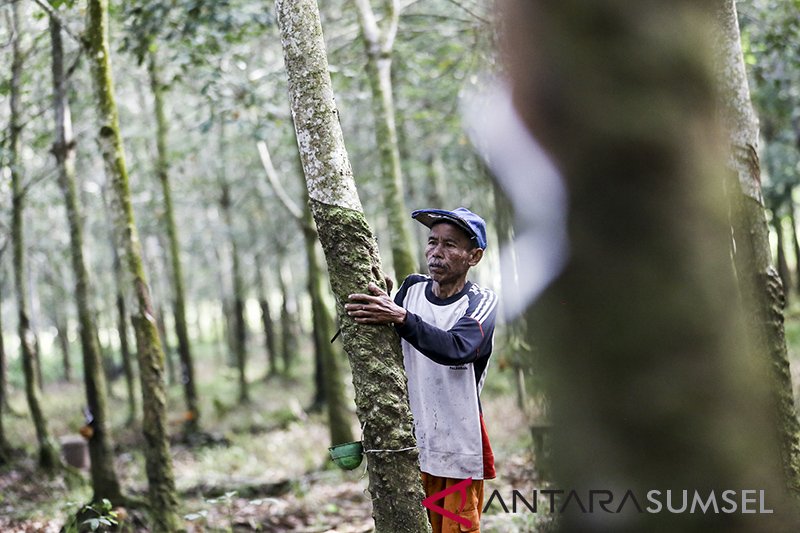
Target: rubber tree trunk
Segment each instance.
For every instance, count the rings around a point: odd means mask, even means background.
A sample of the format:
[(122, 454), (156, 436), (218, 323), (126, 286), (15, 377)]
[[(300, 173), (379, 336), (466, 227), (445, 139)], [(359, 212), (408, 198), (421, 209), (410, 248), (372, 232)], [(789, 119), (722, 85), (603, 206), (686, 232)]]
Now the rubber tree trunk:
[(285, 377), (291, 375), (294, 361), (297, 355), (300, 335), (297, 302), (292, 286), (292, 279), (291, 270), (287, 260), (281, 256), (281, 264), (279, 268), (279, 287), (282, 295), (281, 316), (282, 340), (281, 352), (282, 366), (282, 372)]
[(126, 382), (128, 409), (128, 424), (133, 423), (137, 418), (137, 404), (136, 397), (134, 363), (128, 340), (128, 315), (125, 296), (126, 281), (115, 231), (113, 227), (113, 220), (108, 203), (107, 195), (109, 191), (104, 187), (102, 191), (102, 196), (106, 219), (109, 224), (109, 242), (112, 254), (113, 278), (115, 297), (116, 325), (120, 346), (120, 350)]
[(168, 124), (164, 109), (164, 88), (161, 81), (156, 51), (149, 51), (148, 66), (151, 88), (153, 94), (156, 119), (156, 138), (157, 154), (156, 165), (157, 173), (162, 189), (164, 208), (164, 213), (172, 278), (171, 282), (174, 293), (174, 312), (175, 330), (178, 342), (178, 351), (181, 368), (181, 377), (186, 405), (185, 430), (190, 433), (198, 431), (200, 414), (196, 389), (194, 367), (186, 320), (186, 309), (182, 267), (178, 234), (175, 218), (169, 176), (169, 165), (167, 147)]
[[(239, 402), (244, 403), (250, 400), (246, 369), (247, 363), (247, 330), (245, 318), (245, 294), (244, 283), (241, 270), (241, 264), (237, 241), (234, 232), (230, 185), (227, 181), (224, 168), (225, 158), (221, 155), (220, 176), (220, 205), (225, 222), (229, 242), (231, 258), (231, 276), (233, 291), (233, 340), (236, 364), (239, 376)], [(220, 125), (220, 151), (225, 154), (225, 143), (224, 126)]]
[(181, 523), (177, 513), (177, 497), (169, 447), (164, 376), (164, 354), (158, 338), (149, 288), (144, 271), (137, 229), (135, 225), (123, 147), (119, 127), (118, 113), (114, 95), (108, 38), (108, 0), (89, 0), (87, 8), (88, 15), (87, 34), (88, 55), (92, 64), (92, 74), (96, 95), (97, 114), (99, 120), (97, 136), (105, 164), (105, 170), (113, 192), (112, 209), (116, 227), (124, 249), (124, 258), (132, 280), (136, 306), (132, 311), (132, 322), (136, 338), (141, 384), (146, 465), (153, 530), (169, 532), (180, 529)]
[(55, 321), (56, 335), (57, 339), (62, 356), (62, 377), (65, 382), (70, 382), (72, 379), (72, 371), (70, 357), (70, 351), (66, 320), (64, 317), (60, 317)]
[(369, 488), (373, 502), (373, 514), (377, 533), (425, 532), (430, 530), (426, 513), (421, 504), (424, 495), (421, 484), (418, 457), (399, 341), (392, 327), (358, 326), (344, 314), (342, 305), (350, 294), (365, 291), (370, 280), (384, 286), (376, 240), (365, 220), (345, 148), (333, 96), (318, 7), (314, 0), (277, 0), (276, 7), (289, 84), (291, 107), (313, 215), (325, 253), (333, 291), (338, 303), (343, 343), (352, 367), (357, 411), (363, 430), (363, 442), (368, 458)]
[(777, 255), (776, 259), (778, 272), (781, 282), (784, 302), (783, 307), (787, 305), (789, 298), (789, 290), (792, 286), (790, 269), (788, 263), (786, 254), (785, 233), (784, 235), (783, 223), (778, 213), (777, 207), (772, 213), (772, 225), (776, 233)]
[[(772, 265), (768, 230), (760, 184), (760, 168), (756, 148), (758, 140), (758, 122), (752, 107), (742, 51), (735, 0), (718, 0), (714, 3), (719, 21), (717, 50), (722, 106), (722, 118), (727, 129), (730, 147), (729, 168), (733, 178), (728, 189), (733, 213), (734, 261), (740, 289), (746, 310), (748, 332), (755, 343), (756, 354), (772, 369), (772, 389), (779, 424), (781, 453), (787, 485), (800, 496), (800, 425), (797, 420), (784, 329), (784, 290), (778, 273)], [(781, 222), (776, 215), (777, 230)], [(782, 242), (782, 230), (777, 234)]]
[(322, 386), (328, 418), (329, 432), (332, 445), (354, 441), (351, 426), (350, 415), (345, 398), (342, 373), (334, 346), (331, 342), (334, 332), (333, 321), (323, 297), (323, 285), (324, 273), (319, 261), (316, 248), (317, 234), (313, 227), (313, 219), (307, 202), (304, 202), (304, 235), (306, 254), (308, 265), (308, 287), (312, 308), (313, 330), (315, 348), (321, 366), (320, 371)]
[(392, 52), (398, 24), (399, 8), (396, 0), (385, 1), (387, 11), (383, 21), (378, 22), (368, 0), (353, 0), (358, 12), (362, 36), (365, 44), (367, 60), (366, 69), (371, 90), (376, 132), (376, 142), (379, 153), (385, 213), (390, 227), (390, 242), (394, 269), (398, 284), (409, 275), (417, 271), (417, 266), (412, 252), (414, 248), (411, 236), (409, 211), (405, 207), (403, 199), (403, 183), (392, 87)]
[(732, 487), (760, 487), (773, 514), (638, 513), (633, 506), (622, 514), (582, 514), (577, 506), (560, 516), (562, 531), (742, 531), (790, 530), (786, 520), (794, 520), (784, 504), (774, 413), (769, 396), (766, 365), (747, 349), (729, 251), (730, 228), (722, 193), (725, 157), (721, 149), (723, 134), (716, 129), (716, 87), (708, 51), (713, 48), (709, 36), (719, 22), (706, 2), (646, 0), (634, 3), (601, 0), (593, 2), (508, 0), (504, 4), (505, 50), (514, 103), (524, 123), (557, 163), (569, 194), (569, 233), (571, 257), (563, 273), (529, 315), (541, 337), (551, 384), (554, 466), (558, 485), (582, 492), (602, 486), (629, 489), (641, 498), (650, 490), (696, 489), (704, 494)]
[[(157, 306), (155, 319), (156, 323), (156, 327), (162, 347), (164, 352), (167, 372), (167, 384), (174, 385), (177, 381), (177, 376), (169, 338), (166, 326), (166, 314), (164, 306), (160, 304)], [(156, 272), (153, 268), (151, 271)]]
[[(2, 317), (0, 312), (0, 466), (8, 463), (10, 458), (11, 447), (7, 439), (4, 424), (4, 417), (7, 410), (7, 406), (8, 384), (6, 376), (6, 360), (7, 362), (5, 347)], [(0, 287), (2, 286), (2, 282), (0, 282)]]
[(788, 200), (791, 228), (792, 242), (795, 260), (795, 292), (800, 296), (800, 238), (798, 237), (798, 233), (796, 213), (796, 207), (792, 198), (792, 192), (790, 191), (788, 195)]
[(94, 318), (94, 312), (91, 307), (90, 279), (83, 253), (83, 237), (82, 218), (78, 201), (75, 173), (75, 143), (72, 132), (67, 81), (64, 74), (64, 58), (60, 23), (51, 16), (50, 25), (55, 123), (55, 142), (52, 150), (56, 159), (59, 176), (59, 184), (64, 198), (70, 235), (70, 249), (75, 285), (75, 294), (83, 359), (84, 381), (87, 403), (92, 419), (91, 423), (92, 433), (88, 441), (93, 497), (92, 501), (100, 501), (105, 498), (116, 504), (123, 504), (123, 498), (114, 466), (113, 448), (108, 423), (108, 413), (105, 378)]
[[(532, 359), (531, 341), (528, 337), (527, 325), (526, 321), (509, 316), (504, 313), (503, 318), (504, 323), (503, 332), (504, 348), (502, 352), (507, 359), (514, 374), (518, 407), (523, 413), (528, 414), (528, 392), (526, 388), (526, 374), (532, 371), (535, 365)], [(513, 269), (502, 271), (501, 282), (504, 293), (519, 290), (519, 276), (524, 274), (517, 261), (517, 256), (513, 253), (514, 247), (513, 210), (511, 204), (500, 188), (495, 184), (494, 191), (495, 221), (496, 232), (498, 237), (498, 246), (509, 247), (512, 251), (510, 255), (513, 261)], [(505, 275), (510, 271), (512, 275)]]
[(11, 176), (12, 209), (11, 218), (11, 234), (15, 291), (18, 309), (18, 331), (27, 402), (35, 426), (39, 457), (39, 466), (45, 470), (52, 471), (60, 467), (60, 459), (57, 451), (52, 442), (47, 422), (41, 407), (40, 393), (41, 387), (39, 377), (36, 370), (37, 358), (35, 337), (30, 325), (29, 306), (26, 292), (28, 283), (24, 262), (25, 258), (23, 216), (25, 195), (21, 162), (21, 133), (22, 129), (20, 109), (21, 79), (23, 64), (23, 55), (20, 46), (20, 36), (25, 33), (21, 25), (20, 9), (21, 2), (14, 2), (12, 10), (13, 24), (15, 35), (12, 41), (12, 65), (9, 92), (10, 119), (7, 140), (7, 158)]
[(271, 160), (266, 142), (259, 142), (258, 147), (267, 178), (273, 188), (275, 194), (303, 233), (307, 265), (307, 286), (311, 304), (315, 370), (314, 374), (315, 392), (309, 411), (319, 411), (326, 407), (332, 444), (348, 443), (353, 440), (345, 398), (338, 353), (331, 341), (334, 329), (334, 324), (324, 294), (325, 272), (319, 261), (317, 250), (318, 237), (310, 207), (298, 151), (298, 171), (296, 175), (301, 181), (304, 193), (302, 207), (296, 205), (286, 192)]
[(267, 369), (266, 377), (276, 376), (278, 372), (277, 363), (277, 347), (275, 326), (264, 280), (264, 259), (262, 254), (257, 252), (255, 256), (255, 278), (258, 295), (259, 306), (261, 313), (261, 319), (265, 345), (264, 344), (268, 371)]

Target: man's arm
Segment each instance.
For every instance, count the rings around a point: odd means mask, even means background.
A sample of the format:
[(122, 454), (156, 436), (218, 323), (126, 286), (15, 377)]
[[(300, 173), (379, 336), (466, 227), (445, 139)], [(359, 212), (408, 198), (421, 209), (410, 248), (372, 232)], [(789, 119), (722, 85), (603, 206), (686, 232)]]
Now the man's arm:
[(346, 312), (357, 322), (365, 324), (394, 324), (399, 335), (427, 357), (440, 364), (451, 366), (472, 362), (480, 355), (480, 350), (485, 338), (493, 333), (496, 307), (496, 296), (487, 290), (472, 302), (464, 317), (460, 319), (447, 331), (426, 322), (396, 303), (383, 291), (371, 282), (369, 289), (372, 295), (360, 294), (349, 295), (351, 303), (345, 305)]

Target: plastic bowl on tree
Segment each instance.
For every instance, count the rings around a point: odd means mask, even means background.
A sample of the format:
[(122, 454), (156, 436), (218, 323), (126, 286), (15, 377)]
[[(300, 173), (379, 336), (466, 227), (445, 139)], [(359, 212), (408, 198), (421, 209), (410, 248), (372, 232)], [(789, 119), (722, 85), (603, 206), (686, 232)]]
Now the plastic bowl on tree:
[(336, 465), (343, 470), (352, 470), (358, 467), (361, 463), (363, 459), (363, 447), (361, 441), (355, 441), (336, 445), (329, 447), (330, 456)]

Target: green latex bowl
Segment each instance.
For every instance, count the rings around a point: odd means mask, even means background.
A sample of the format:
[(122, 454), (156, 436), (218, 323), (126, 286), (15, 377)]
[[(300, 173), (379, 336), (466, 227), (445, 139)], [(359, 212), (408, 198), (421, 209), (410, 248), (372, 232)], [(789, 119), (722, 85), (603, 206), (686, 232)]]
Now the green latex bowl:
[(363, 459), (363, 448), (361, 440), (337, 445), (329, 447), (329, 452), (332, 459), (337, 466), (344, 470), (352, 470), (358, 467), (361, 463)]

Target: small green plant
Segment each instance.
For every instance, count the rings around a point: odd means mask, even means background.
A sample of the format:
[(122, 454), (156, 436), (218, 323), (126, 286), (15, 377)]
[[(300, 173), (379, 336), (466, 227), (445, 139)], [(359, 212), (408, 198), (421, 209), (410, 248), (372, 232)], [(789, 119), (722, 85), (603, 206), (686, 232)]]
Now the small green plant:
[[(64, 527), (65, 533), (82, 533), (88, 531), (107, 531), (119, 525), (118, 515), (109, 500), (104, 498), (99, 504), (89, 504), (82, 507), (78, 513), (71, 513), (68, 521)], [(67, 505), (71, 508), (74, 504), (71, 503)]]

